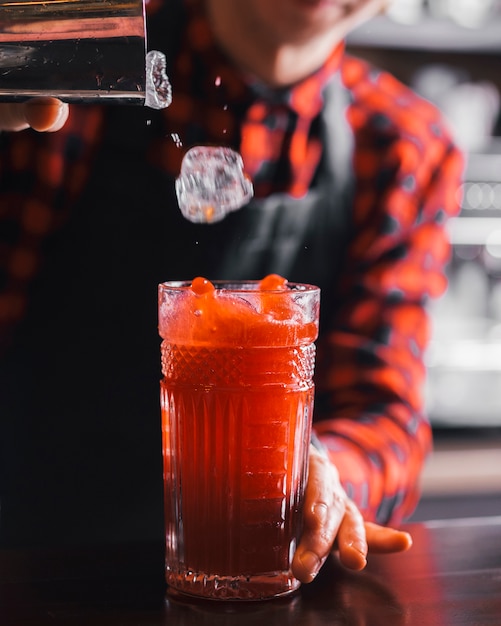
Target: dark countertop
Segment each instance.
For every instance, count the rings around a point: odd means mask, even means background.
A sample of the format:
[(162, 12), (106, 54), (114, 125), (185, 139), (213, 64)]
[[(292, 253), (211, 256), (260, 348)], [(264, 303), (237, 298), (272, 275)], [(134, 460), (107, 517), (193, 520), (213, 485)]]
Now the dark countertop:
[(161, 546), (143, 544), (63, 549), (25, 550), (12, 549), (0, 551), (0, 623), (5, 626), (76, 625), (97, 626), (188, 626), (192, 625), (245, 626), (261, 622), (267, 626), (307, 625), (400, 626), (476, 626), (501, 624), (501, 517), (494, 517), (448, 520), (407, 525), (414, 538), (414, 546), (406, 554), (371, 556), (365, 572), (355, 573), (343, 569), (334, 557), (328, 561), (314, 583), (303, 586), (298, 594), (287, 599), (253, 603), (181, 602), (164, 593)]

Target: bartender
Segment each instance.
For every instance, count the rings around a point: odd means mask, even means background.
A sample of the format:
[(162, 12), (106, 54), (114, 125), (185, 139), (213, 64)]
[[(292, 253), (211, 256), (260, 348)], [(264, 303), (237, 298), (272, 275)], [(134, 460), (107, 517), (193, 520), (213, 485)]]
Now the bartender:
[[(426, 302), (446, 289), (444, 268), (450, 254), (444, 222), (458, 211), (456, 196), (464, 164), (437, 110), (390, 75), (346, 53), (343, 41), (349, 31), (385, 8), (385, 0), (152, 0), (146, 3), (150, 48), (165, 52), (174, 96), (172, 106), (159, 112), (144, 108), (70, 105), (48, 98), (0, 105), (0, 209), (0, 538), (2, 545), (39, 545), (162, 539), (161, 437), (158, 402), (159, 344), (156, 329), (156, 287), (159, 281), (197, 277), (257, 279), (276, 272), (292, 281), (314, 283), (322, 288), (321, 329), (318, 345), (314, 430), (304, 514), (304, 532), (293, 561), (294, 574), (304, 582), (312, 580), (333, 547), (348, 568), (363, 569), (369, 551), (396, 551), (410, 547), (409, 535), (392, 529), (413, 512), (419, 496), (419, 475), (431, 445), (431, 429), (423, 408), (424, 354), (429, 336)], [(217, 224), (192, 224), (179, 212), (173, 186), (185, 148), (205, 144), (229, 146), (240, 153), (255, 190), (253, 201)]]

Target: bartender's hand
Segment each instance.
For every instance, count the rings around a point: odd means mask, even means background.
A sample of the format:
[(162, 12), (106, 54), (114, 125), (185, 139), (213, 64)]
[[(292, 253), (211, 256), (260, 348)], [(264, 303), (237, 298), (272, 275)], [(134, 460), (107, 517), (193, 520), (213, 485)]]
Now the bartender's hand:
[(63, 127), (68, 117), (69, 111), (69, 105), (55, 98), (49, 97), (36, 97), (21, 103), (0, 103), (0, 131), (19, 131), (32, 127), (35, 131), (46, 132), (51, 132), (56, 131)]
[(334, 546), (339, 552), (339, 558), (344, 565), (353, 570), (360, 570), (364, 568), (368, 551), (383, 553), (395, 552), (407, 550), (412, 544), (412, 539), (408, 533), (364, 521), (361, 514), (355, 505), (347, 496), (340, 483), (336, 468), (317, 450), (311, 445), (308, 483), (306, 488), (304, 510), (304, 527), (302, 536), (293, 560), (292, 571), (301, 582), (307, 583), (313, 580)]

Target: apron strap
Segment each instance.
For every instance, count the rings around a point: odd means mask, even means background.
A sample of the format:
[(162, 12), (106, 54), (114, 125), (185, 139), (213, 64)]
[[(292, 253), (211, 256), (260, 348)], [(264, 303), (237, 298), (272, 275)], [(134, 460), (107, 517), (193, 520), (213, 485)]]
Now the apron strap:
[(302, 198), (294, 198), (285, 194), (277, 194), (265, 199), (254, 199), (247, 206), (225, 218), (232, 227), (229, 231), (239, 233), (224, 244), (225, 250), (217, 271), (218, 277), (229, 278), (260, 278), (270, 272), (281, 274), (291, 281), (314, 283), (322, 289), (322, 317), (326, 319), (327, 309), (332, 309), (334, 291), (338, 276), (342, 269), (343, 259), (350, 234), (354, 185), (353, 163), (353, 135), (345, 116), (345, 112), (349, 102), (349, 94), (341, 82), (340, 75), (336, 75), (327, 87), (325, 94), (325, 107), (321, 116), (322, 134), (324, 138), (324, 152), (313, 188)]

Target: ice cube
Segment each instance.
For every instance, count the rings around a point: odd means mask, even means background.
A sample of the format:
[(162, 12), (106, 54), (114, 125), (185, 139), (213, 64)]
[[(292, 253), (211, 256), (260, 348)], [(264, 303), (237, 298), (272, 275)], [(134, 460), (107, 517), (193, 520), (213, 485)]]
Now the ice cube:
[(244, 172), (243, 161), (238, 153), (227, 147), (196, 146), (187, 151), (182, 162), (180, 175), (176, 181), (176, 191), (180, 209), (184, 217), (195, 223), (212, 223), (222, 220), (227, 214), (240, 208), (248, 202), (253, 196), (253, 185)]
[(146, 82), (145, 105), (154, 109), (162, 109), (168, 107), (172, 101), (172, 89), (166, 73), (166, 59), (164, 54), (155, 50), (147, 52), (146, 59)]

